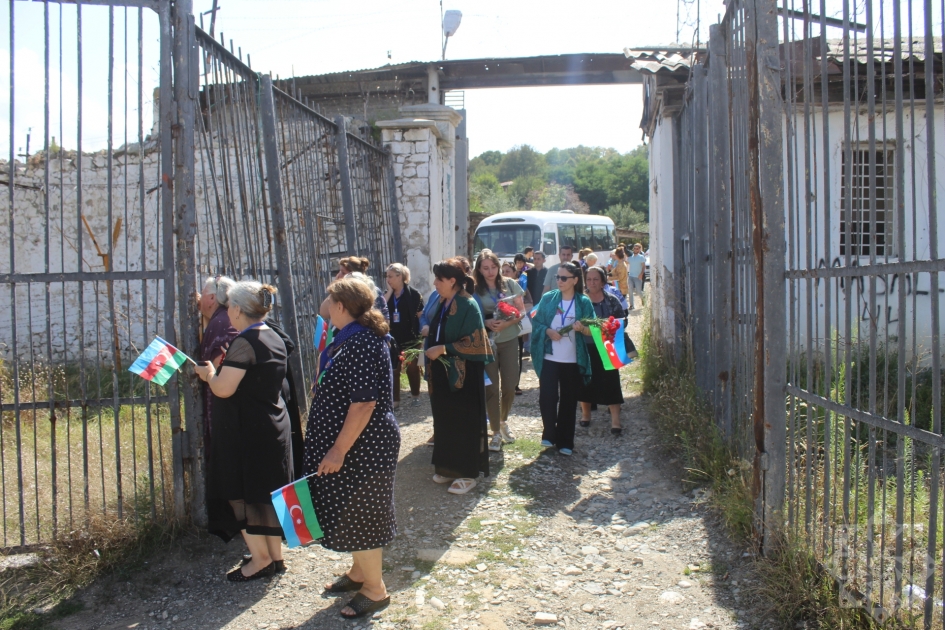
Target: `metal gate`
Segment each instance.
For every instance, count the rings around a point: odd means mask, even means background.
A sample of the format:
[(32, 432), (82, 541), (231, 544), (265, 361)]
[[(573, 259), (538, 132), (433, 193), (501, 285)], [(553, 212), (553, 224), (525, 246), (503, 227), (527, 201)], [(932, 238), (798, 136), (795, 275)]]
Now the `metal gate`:
[(862, 607), (881, 622), (894, 616), (929, 627), (943, 624), (943, 557), (941, 312), (944, 292), (939, 274), (945, 270), (938, 217), (941, 160), (936, 153), (944, 123), (941, 17), (929, 3), (819, 2), (740, 0), (730, 3), (721, 23), (712, 27), (708, 53), (693, 66), (684, 109), (676, 120), (675, 222), (678, 290), (697, 381), (713, 403), (719, 426), (753, 465), (762, 546), (779, 527), (808, 546), (838, 581), (842, 603)]
[[(275, 317), (299, 344), (290, 367), (299, 383), (308, 382), (314, 366), (313, 320), (339, 255), (369, 256), (378, 284), (387, 263), (403, 259), (390, 155), (274, 86), (269, 76), (256, 73), (235, 53), (195, 27), (191, 2), (160, 0), (87, 0), (83, 2), (8, 3), (9, 153), (0, 170), (7, 230), (0, 230), (0, 242), (8, 254), (0, 263), (0, 292), (11, 304), (0, 322), (0, 500), (3, 548), (30, 546), (85, 527), (93, 519), (147, 518), (203, 520), (203, 455), (200, 387), (187, 369), (162, 388), (132, 376), (126, 368), (155, 335), (195, 355), (201, 327), (195, 298), (204, 278), (222, 274), (274, 283), (280, 288)], [(41, 58), (42, 90), (32, 65)]]

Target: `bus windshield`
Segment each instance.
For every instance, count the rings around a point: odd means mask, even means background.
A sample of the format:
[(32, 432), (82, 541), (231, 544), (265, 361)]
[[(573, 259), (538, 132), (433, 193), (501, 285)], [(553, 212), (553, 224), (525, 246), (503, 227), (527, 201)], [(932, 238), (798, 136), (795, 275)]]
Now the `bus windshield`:
[(498, 257), (510, 257), (517, 253), (522, 252), (524, 248), (530, 246), (536, 249), (540, 248), (540, 241), (541, 233), (539, 227), (534, 225), (516, 224), (518, 225), (497, 225), (480, 227), (476, 233), (474, 247), (474, 251), (480, 251), (484, 249), (491, 249)]

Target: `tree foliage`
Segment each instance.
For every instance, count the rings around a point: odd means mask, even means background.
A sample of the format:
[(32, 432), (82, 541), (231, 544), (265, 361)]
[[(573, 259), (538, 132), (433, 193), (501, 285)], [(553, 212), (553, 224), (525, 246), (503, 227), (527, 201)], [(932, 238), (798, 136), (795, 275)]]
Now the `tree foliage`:
[(555, 148), (543, 154), (528, 145), (520, 145), (506, 152), (488, 151), (470, 160), (470, 210), (490, 212), (520, 209), (560, 210), (568, 209), (578, 212), (589, 212), (611, 216), (620, 227), (645, 226), (648, 221), (649, 180), (647, 147), (642, 145), (624, 155), (612, 148), (580, 146), (562, 149)]

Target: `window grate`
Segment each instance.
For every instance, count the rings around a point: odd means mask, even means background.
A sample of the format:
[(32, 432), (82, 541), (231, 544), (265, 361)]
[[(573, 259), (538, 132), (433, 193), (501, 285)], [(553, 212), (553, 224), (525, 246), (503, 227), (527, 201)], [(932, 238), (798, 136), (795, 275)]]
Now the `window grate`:
[[(893, 256), (894, 194), (893, 181), (894, 151), (884, 148), (872, 152), (867, 149), (855, 149), (852, 153), (852, 185), (847, 188), (848, 155), (843, 150), (841, 174), (842, 188), (840, 214), (840, 254), (856, 256)], [(875, 217), (871, 216), (871, 160), (875, 167)], [(848, 204), (850, 208), (850, 217), (846, 216)]]

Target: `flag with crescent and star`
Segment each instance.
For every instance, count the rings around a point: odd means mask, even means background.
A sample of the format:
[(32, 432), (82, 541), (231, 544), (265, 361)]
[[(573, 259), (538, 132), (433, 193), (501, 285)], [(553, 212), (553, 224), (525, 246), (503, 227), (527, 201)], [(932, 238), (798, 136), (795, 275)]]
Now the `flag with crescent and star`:
[(272, 501), (274, 508), (283, 530), (288, 548), (308, 545), (324, 536), (317, 519), (312, 501), (307, 477), (285, 486), (271, 493)]
[(631, 362), (626, 352), (623, 331), (623, 324), (621, 320), (619, 330), (614, 336), (613, 340), (603, 338), (600, 326), (590, 326), (591, 334), (597, 350), (601, 358), (605, 370), (613, 370), (623, 367)]
[(182, 352), (160, 337), (156, 337), (129, 368), (129, 371), (160, 386), (164, 385), (180, 368), (187, 360), (194, 362)]

